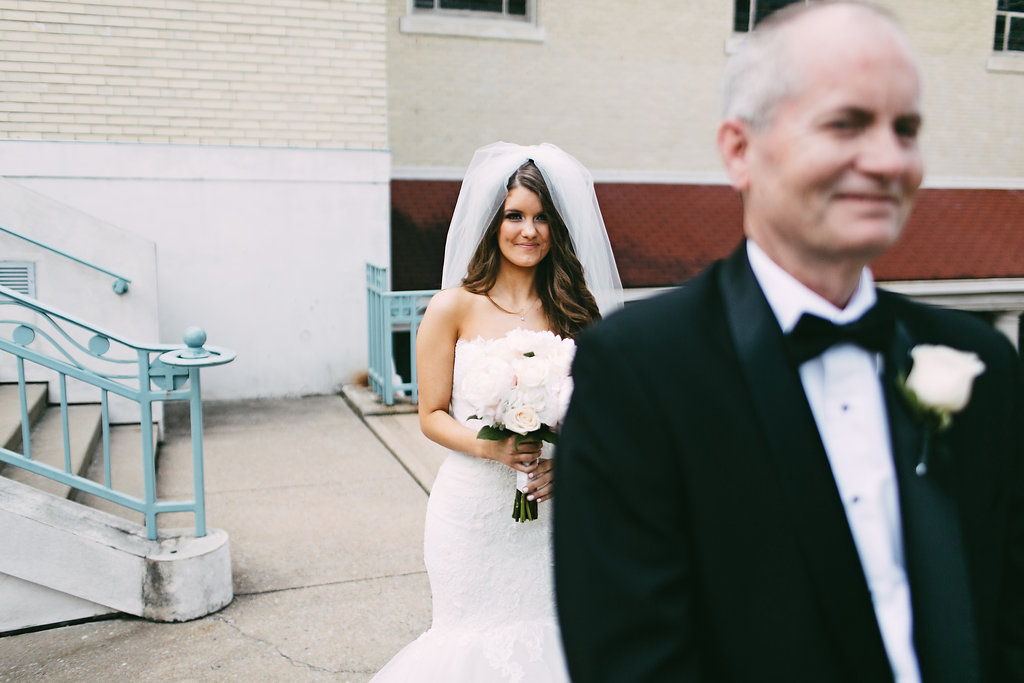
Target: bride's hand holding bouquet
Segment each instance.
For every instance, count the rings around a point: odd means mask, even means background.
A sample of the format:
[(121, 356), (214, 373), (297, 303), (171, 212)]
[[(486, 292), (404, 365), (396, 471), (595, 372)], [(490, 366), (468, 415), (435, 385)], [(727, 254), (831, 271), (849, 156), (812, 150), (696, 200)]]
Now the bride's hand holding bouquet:
[(495, 458), (518, 471), (513, 516), (518, 521), (536, 520), (539, 491), (546, 488), (544, 496), (550, 497), (551, 481), (551, 463), (539, 458), (542, 442), (556, 443), (556, 431), (565, 413), (572, 390), (572, 383), (569, 372), (575, 349), (574, 342), (549, 332), (514, 330), (504, 338), (488, 345), (485, 357), (479, 359), (478, 371), (466, 377), (467, 384), (462, 387), (463, 395), (469, 398), (475, 409), (470, 419), (480, 423), (477, 438), (502, 443)]

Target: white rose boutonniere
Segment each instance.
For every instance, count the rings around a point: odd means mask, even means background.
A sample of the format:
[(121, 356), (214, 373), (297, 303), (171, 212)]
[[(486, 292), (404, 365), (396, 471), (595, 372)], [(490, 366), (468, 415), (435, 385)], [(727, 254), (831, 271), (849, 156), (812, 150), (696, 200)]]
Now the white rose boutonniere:
[(898, 386), (912, 412), (925, 429), (921, 456), (916, 469), (918, 476), (927, 473), (931, 440), (933, 436), (946, 430), (952, 425), (953, 415), (964, 409), (969, 402), (974, 380), (985, 371), (985, 365), (975, 353), (957, 350), (946, 346), (922, 344), (914, 347), (910, 352), (914, 363), (908, 376), (901, 373), (898, 380)]

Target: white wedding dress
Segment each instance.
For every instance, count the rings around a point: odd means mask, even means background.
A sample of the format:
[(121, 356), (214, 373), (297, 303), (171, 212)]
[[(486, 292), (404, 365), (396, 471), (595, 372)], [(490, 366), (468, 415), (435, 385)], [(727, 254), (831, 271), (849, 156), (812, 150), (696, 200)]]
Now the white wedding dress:
[[(428, 501), (424, 538), (424, 558), (432, 591), (433, 619), (431, 628), (403, 649), (372, 680), (376, 683), (442, 682), (447, 683), (565, 683), (569, 682), (555, 612), (551, 539), (552, 507), (547, 501), (539, 505), (538, 520), (520, 523), (511, 518), (515, 492), (515, 471), (500, 463), (452, 451), (441, 466)], [(465, 424), (471, 410), (457, 392), (465, 375), (473, 372), (483, 345), (495, 342), (478, 338), (471, 341), (461, 340), (456, 344), (451, 414)]]

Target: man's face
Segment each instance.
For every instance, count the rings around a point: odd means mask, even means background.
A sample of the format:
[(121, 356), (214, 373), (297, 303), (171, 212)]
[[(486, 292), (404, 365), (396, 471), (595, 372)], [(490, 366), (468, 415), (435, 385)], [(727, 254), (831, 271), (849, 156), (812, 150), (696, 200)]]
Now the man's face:
[(867, 262), (887, 249), (899, 238), (924, 173), (918, 143), (920, 86), (916, 68), (903, 43), (867, 27), (852, 26), (838, 34), (803, 32), (794, 41), (792, 62), (800, 71), (802, 89), (779, 105), (774, 120), (765, 130), (749, 132), (746, 220), (749, 234), (783, 261), (796, 259), (805, 266), (833, 262)]

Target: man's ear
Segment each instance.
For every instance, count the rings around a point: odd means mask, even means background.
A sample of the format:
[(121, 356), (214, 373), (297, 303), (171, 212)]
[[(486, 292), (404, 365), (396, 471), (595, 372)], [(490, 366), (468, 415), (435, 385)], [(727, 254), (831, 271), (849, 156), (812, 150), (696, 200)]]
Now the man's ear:
[(743, 120), (736, 118), (730, 118), (722, 121), (717, 134), (717, 146), (727, 174), (734, 189), (741, 192), (745, 191), (749, 184), (749, 152), (750, 132), (749, 125)]

